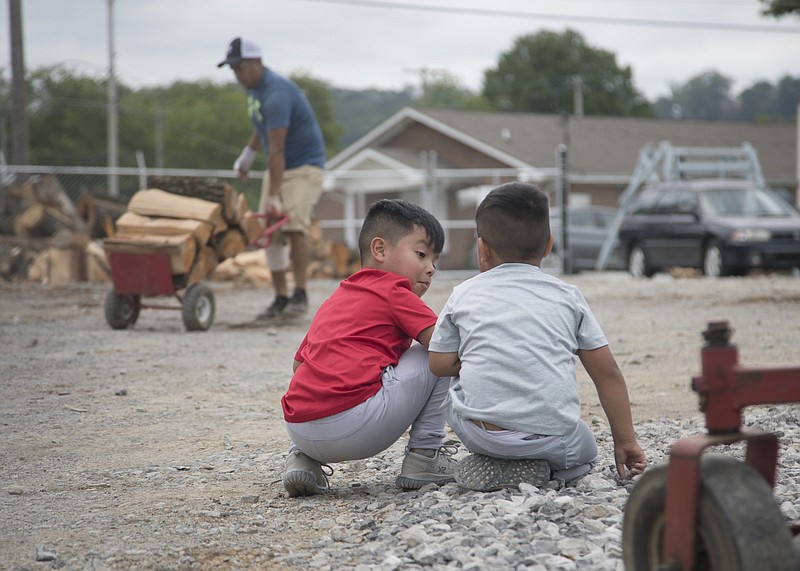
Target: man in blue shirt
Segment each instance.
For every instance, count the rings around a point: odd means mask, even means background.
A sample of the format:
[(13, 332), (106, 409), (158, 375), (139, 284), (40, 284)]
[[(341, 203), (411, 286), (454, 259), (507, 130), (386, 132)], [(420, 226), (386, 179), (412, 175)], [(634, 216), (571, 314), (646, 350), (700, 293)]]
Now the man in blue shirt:
[[(231, 40), (225, 58), (218, 66), (230, 65), (237, 80), (247, 91), (247, 107), (254, 130), (247, 144), (233, 165), (240, 179), (246, 180), (251, 166), (259, 149), (265, 149), (268, 174), (263, 179), (259, 210), (273, 218), (287, 214), (290, 221), (283, 227), (284, 237), (273, 239), (266, 253), (275, 291), (275, 301), (256, 318), (272, 320), (286, 316), (298, 315), (307, 312), (306, 274), (309, 258), (309, 246), (306, 236), (310, 223), (310, 213), (322, 193), (323, 173), (326, 157), (323, 137), (314, 113), (304, 94), (295, 83), (262, 65), (260, 46), (242, 37)], [(291, 268), (293, 274), (295, 288), (290, 298), (286, 272)]]

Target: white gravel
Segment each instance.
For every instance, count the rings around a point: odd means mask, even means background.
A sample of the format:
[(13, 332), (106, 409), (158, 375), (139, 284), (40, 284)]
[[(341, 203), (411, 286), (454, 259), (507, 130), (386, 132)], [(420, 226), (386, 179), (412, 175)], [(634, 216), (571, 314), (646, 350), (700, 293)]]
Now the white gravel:
[[(185, 333), (178, 312), (144, 310), (134, 330), (111, 331), (103, 320), (102, 301), (108, 288), (88, 285), (60, 288), (0, 283), (0, 569), (309, 569), (534, 569), (539, 570), (622, 569), (621, 523), (632, 481), (619, 482), (611, 469), (611, 438), (589, 380), (580, 375), (584, 415), (596, 432), (602, 456), (597, 468), (574, 486), (478, 493), (450, 485), (405, 493), (393, 486), (402, 458), (404, 440), (375, 458), (335, 465), (330, 495), (287, 499), (280, 482), (287, 443), (278, 404), (291, 372), (291, 358), (308, 322), (288, 324), (280, 329), (253, 324), (251, 318), (268, 301), (266, 292), (215, 282), (218, 318), (207, 333)], [(662, 276), (650, 281), (635, 281), (620, 273), (569, 276), (584, 291), (606, 331), (629, 384), (640, 441), (653, 463), (664, 462), (675, 439), (705, 429), (688, 381), (699, 372), (700, 334), (709, 320), (729, 319), (743, 364), (800, 363), (800, 280), (784, 274), (721, 280)], [(796, 404), (748, 408), (746, 423), (780, 435), (781, 453), (774, 499), (787, 522), (800, 520), (800, 434)], [(440, 278), (426, 299), (435, 310), (442, 306), (454, 281)], [(322, 280), (311, 285), (312, 303), (319, 303), (337, 284)], [(740, 445), (720, 451), (741, 458)]]

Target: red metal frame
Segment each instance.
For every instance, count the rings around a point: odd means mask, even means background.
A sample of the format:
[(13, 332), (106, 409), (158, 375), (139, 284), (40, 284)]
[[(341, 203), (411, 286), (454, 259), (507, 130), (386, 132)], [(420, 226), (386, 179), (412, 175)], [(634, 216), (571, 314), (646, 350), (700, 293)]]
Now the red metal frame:
[(260, 247), (266, 248), (270, 245), (273, 234), (278, 230), (288, 223), (289, 219), (288, 215), (284, 215), (276, 220), (269, 214), (263, 214), (259, 213), (254, 215), (258, 218), (261, 218), (265, 220), (266, 226), (263, 236), (257, 239), (254, 243)]
[(700, 464), (703, 451), (712, 446), (743, 441), (747, 443), (745, 462), (761, 474), (770, 485), (774, 487), (778, 452), (778, 440), (776, 435), (742, 428), (742, 409), (750, 405), (800, 402), (800, 366), (745, 367), (738, 364), (738, 348), (729, 342), (732, 332), (727, 321), (709, 322), (704, 335), (707, 344), (701, 349), (702, 375), (692, 378), (692, 388), (700, 395), (701, 409), (705, 414), (708, 433), (679, 439), (671, 448), (667, 479), (663, 557), (664, 561), (680, 565), (680, 570), (689, 571), (694, 569), (695, 543), (700, 491)]

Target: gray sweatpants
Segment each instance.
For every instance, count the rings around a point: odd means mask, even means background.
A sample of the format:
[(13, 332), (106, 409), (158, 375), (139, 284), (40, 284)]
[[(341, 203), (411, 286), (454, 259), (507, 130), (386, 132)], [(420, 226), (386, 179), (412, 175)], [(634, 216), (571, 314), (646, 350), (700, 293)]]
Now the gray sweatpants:
[(385, 368), (382, 378), (382, 388), (368, 400), (350, 409), (328, 417), (303, 423), (286, 423), (286, 429), (295, 446), (308, 456), (324, 463), (330, 463), (367, 458), (385, 450), (397, 441), (410, 426), (408, 448), (436, 449), (440, 447), (444, 434), (445, 411), (443, 405), (448, 391), (450, 378), (437, 378), (429, 369), (427, 349), (423, 345), (415, 344), (399, 358), (397, 366)]
[(543, 459), (549, 461), (554, 477), (568, 482), (589, 472), (597, 459), (598, 452), (595, 438), (591, 430), (582, 420), (578, 420), (576, 427), (571, 433), (561, 436), (530, 435), (523, 432), (509, 430), (495, 431), (486, 430), (451, 410), (448, 415), (447, 421), (469, 452), (508, 460), (521, 459)]

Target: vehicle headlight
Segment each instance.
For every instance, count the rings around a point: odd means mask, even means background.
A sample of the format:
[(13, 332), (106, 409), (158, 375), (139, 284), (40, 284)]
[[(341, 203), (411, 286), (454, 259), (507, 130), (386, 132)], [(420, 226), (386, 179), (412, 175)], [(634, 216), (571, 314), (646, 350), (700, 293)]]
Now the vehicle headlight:
[(731, 234), (731, 240), (734, 241), (744, 242), (753, 241), (766, 241), (771, 239), (771, 235), (770, 231), (766, 229), (750, 228), (742, 228), (734, 230)]

